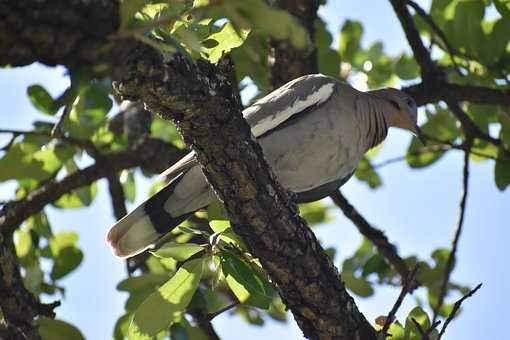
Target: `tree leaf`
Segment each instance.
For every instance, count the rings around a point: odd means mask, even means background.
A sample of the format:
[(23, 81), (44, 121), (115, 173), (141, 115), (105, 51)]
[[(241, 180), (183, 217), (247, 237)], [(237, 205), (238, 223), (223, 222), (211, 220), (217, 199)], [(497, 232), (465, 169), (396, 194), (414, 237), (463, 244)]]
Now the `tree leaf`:
[(133, 292), (137, 290), (142, 289), (147, 286), (158, 285), (163, 284), (168, 279), (167, 275), (163, 275), (148, 273), (138, 276), (130, 277), (122, 281), (117, 285), (117, 289), (121, 291)]
[(374, 189), (380, 187), (382, 183), (382, 181), (380, 177), (373, 167), (370, 161), (367, 157), (363, 157), (358, 166), (355, 172), (355, 177), (361, 181), (363, 181), (367, 183), (371, 189)]
[(122, 185), (125, 197), (129, 202), (133, 203), (135, 199), (136, 195), (136, 185), (134, 180), (134, 176), (132, 172), (127, 170), (123, 170), (120, 176), (120, 181)]
[(37, 321), (38, 330), (42, 340), (85, 340), (85, 339), (81, 332), (74, 326), (64, 321), (55, 319), (48, 318), (44, 316), (40, 316)]
[(355, 277), (353, 273), (348, 271), (342, 271), (341, 277), (344, 282), (346, 287), (354, 293), (359, 296), (364, 297), (368, 297), (373, 295), (374, 291), (371, 285), (364, 279)]
[(201, 50), (206, 54), (208, 60), (213, 63), (217, 63), (224, 54), (230, 52), (234, 48), (238, 47), (242, 45), (246, 39), (250, 31), (245, 29), (241, 29), (238, 31), (236, 31), (231, 23), (225, 23), (219, 30), (219, 31), (210, 35), (205, 42), (216, 42), (213, 47), (208, 48), (206, 47)]
[(403, 53), (398, 60), (395, 66), (395, 72), (400, 79), (407, 80), (411, 80), (417, 78), (419, 75), (419, 68), (414, 58), (410, 57)]
[(74, 232), (59, 232), (49, 241), (49, 248), (54, 261), (50, 276), (54, 280), (60, 279), (71, 272), (79, 266), (83, 259), (83, 253), (77, 246), (78, 238), (78, 234)]
[(350, 20), (346, 20), (341, 30), (339, 42), (339, 46), (338, 51), (340, 55), (342, 61), (347, 62), (354, 64), (354, 59), (356, 55), (359, 51), (361, 46), (361, 39), (363, 32), (363, 28), (360, 22)]
[(225, 252), (221, 254), (221, 262), (222, 270), (225, 276), (227, 284), (239, 300), (241, 302), (245, 304), (250, 305), (264, 309), (268, 308), (274, 295), (274, 290), (270, 283), (257, 271), (252, 266), (233, 254)]
[(498, 153), (498, 158), (495, 163), (494, 171), (495, 175), (495, 182), (498, 189), (502, 191), (505, 190), (510, 183), (510, 157), (506, 156), (505, 152), (502, 148)]
[(88, 206), (92, 203), (96, 196), (97, 192), (97, 185), (94, 181), (91, 185), (82, 187), (74, 190), (69, 193), (62, 195), (58, 200), (54, 202), (54, 205), (59, 208), (72, 209), (76, 208), (80, 208)]
[(55, 107), (55, 103), (53, 99), (46, 89), (40, 85), (36, 85), (32, 85), (27, 88), (27, 93), (30, 101), (36, 109), (40, 110), (39, 111), (48, 115), (54, 115), (59, 108)]
[(185, 260), (203, 250), (204, 250), (204, 247), (196, 244), (190, 243), (184, 243), (168, 242), (155, 251), (151, 252), (154, 256), (161, 258), (172, 258), (180, 262)]
[(163, 329), (167, 328), (174, 321), (174, 314), (184, 311), (188, 305), (199, 284), (202, 274), (206, 257), (189, 261), (179, 268), (175, 275), (142, 303), (135, 312), (129, 328), (129, 339), (149, 339)]

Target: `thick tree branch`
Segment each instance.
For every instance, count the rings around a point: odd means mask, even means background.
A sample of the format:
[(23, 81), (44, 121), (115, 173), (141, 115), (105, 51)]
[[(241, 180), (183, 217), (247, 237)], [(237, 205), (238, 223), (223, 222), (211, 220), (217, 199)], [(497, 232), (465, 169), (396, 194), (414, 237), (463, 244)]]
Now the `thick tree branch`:
[[(346, 217), (350, 219), (357, 228), (359, 232), (372, 242), (377, 248), (379, 252), (387, 259), (390, 264), (400, 276), (404, 284), (409, 276), (410, 271), (406, 263), (398, 254), (396, 248), (388, 239), (383, 232), (371, 226), (367, 220), (357, 211), (341, 193), (339, 189), (329, 196), (333, 201), (342, 211)], [(414, 281), (411, 286), (412, 290), (417, 287), (418, 283)]]
[(405, 33), (407, 39), (414, 53), (415, 58), (420, 67), (422, 76), (425, 82), (430, 81), (437, 77), (438, 75), (440, 76), (436, 67), (430, 56), (429, 52), (424, 46), (419, 33), (415, 25), (412, 17), (406, 6), (406, 3), (402, 0), (390, 0), (392, 6), (397, 15)]
[[(61, 303), (44, 304), (40, 303), (24, 286), (19, 270), (19, 264), (15, 252), (12, 236), (4, 233), (0, 233), (0, 310), (3, 320), (0, 317), (0, 339), (40, 339), (34, 319), (37, 316), (42, 315), (50, 317), (54, 317), (53, 309)], [(3, 334), (9, 335), (4, 338)]]
[(441, 81), (437, 81), (432, 83), (424, 83), (424, 82), (406, 87), (402, 89), (413, 97), (420, 106), (441, 101), (467, 101), (473, 103), (510, 106), (510, 91), (479, 86), (471, 85), (465, 85), (451, 84)]
[(195, 150), (207, 178), (225, 204), (235, 231), (245, 242), (252, 253), (257, 256), (276, 284), (285, 303), (291, 310), (305, 335), (312, 338), (365, 339), (375, 339), (375, 331), (358, 310), (339, 278), (336, 270), (311, 231), (298, 215), (297, 208), (288, 194), (275, 180), (264, 160), (260, 146), (253, 140), (247, 123), (242, 119), (240, 102), (233, 92), (228, 78), (229, 71), (200, 61), (193, 65), (187, 58), (176, 55), (172, 58), (165, 58), (149, 48), (143, 48), (131, 54), (127, 64), (128, 70), (117, 84), (118, 90), (128, 99), (141, 98), (153, 112), (161, 113), (164, 118), (173, 118), (179, 127), (186, 143)]

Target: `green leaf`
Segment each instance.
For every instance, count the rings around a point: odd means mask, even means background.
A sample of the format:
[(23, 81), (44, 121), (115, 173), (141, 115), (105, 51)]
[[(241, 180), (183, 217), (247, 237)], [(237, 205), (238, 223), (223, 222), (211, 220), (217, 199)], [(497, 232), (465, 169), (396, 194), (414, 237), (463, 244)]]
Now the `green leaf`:
[(31, 178), (40, 181), (47, 179), (52, 176), (60, 169), (64, 162), (73, 156), (75, 152), (75, 148), (59, 143), (51, 143), (48, 145), (40, 144), (47, 142), (44, 140), (25, 137), (23, 141), (15, 144), (10, 147), (8, 151), (0, 160), (0, 181), (4, 181), (10, 179), (22, 179)]
[(70, 193), (65, 194), (53, 203), (56, 207), (61, 208), (69, 209), (80, 208), (88, 206), (92, 203), (96, 196), (97, 192), (97, 186), (96, 181), (89, 186), (85, 186), (74, 190)]
[(160, 331), (169, 327), (172, 323), (176, 314), (185, 310), (197, 288), (202, 276), (203, 269), (206, 258), (202, 258), (189, 261), (182, 265), (172, 278), (146, 299), (138, 308), (134, 314), (132, 321), (129, 328), (129, 338), (138, 339), (149, 339)]
[(452, 2), (446, 9), (447, 15), (448, 17), (453, 10), (454, 15), (453, 20), (449, 20), (444, 27), (444, 31), (448, 39), (454, 46), (471, 54), (477, 55), (479, 51), (479, 47), (483, 42), (483, 34), (481, 26), (482, 19), (484, 15), (485, 7), (482, 1), (461, 1), (457, 0)]
[(497, 160), (496, 159), (494, 171), (495, 175), (495, 182), (498, 189), (502, 191), (505, 190), (510, 183), (510, 157), (507, 156), (504, 149), (500, 149)]
[(117, 289), (121, 291), (133, 292), (137, 290), (143, 289), (148, 286), (158, 286), (168, 280), (168, 275), (162, 275), (156, 274), (146, 273), (139, 276), (134, 277), (130, 277), (122, 281), (117, 285)]
[(180, 262), (185, 260), (203, 250), (204, 250), (204, 247), (196, 244), (190, 243), (184, 243), (168, 242), (155, 251), (151, 253), (157, 257), (164, 258), (172, 258)]
[(395, 72), (400, 79), (407, 80), (411, 80), (417, 78), (419, 75), (419, 68), (414, 58), (408, 56), (403, 53), (398, 60), (395, 66)]
[(134, 180), (134, 176), (132, 172), (127, 170), (123, 170), (120, 176), (120, 181), (122, 185), (125, 197), (129, 202), (133, 203), (135, 199), (136, 195), (136, 185)]
[(339, 47), (338, 51), (340, 55), (342, 61), (347, 62), (354, 64), (354, 59), (356, 55), (359, 51), (361, 47), (361, 39), (363, 32), (363, 27), (361, 23), (357, 21), (346, 20), (341, 30), (339, 42)]
[(208, 206), (207, 210), (208, 216), (209, 221), (216, 220), (228, 220), (228, 215), (223, 205), (218, 199), (214, 199), (212, 203)]
[(499, 121), (501, 125), (500, 136), (499, 136), (505, 146), (507, 150), (510, 150), (510, 115), (506, 113), (502, 112), (499, 115)]
[(126, 27), (130, 21), (134, 18), (135, 14), (145, 6), (147, 0), (122, 0), (119, 7), (121, 22), (120, 27), (121, 29)]
[(114, 327), (114, 332), (113, 336), (114, 340), (124, 340), (127, 338), (129, 325), (131, 317), (130, 315), (126, 313), (120, 317), (119, 318), (116, 323)]
[(16, 230), (14, 235), (15, 245), (15, 249), (17, 257), (21, 259), (29, 255), (30, 251), (33, 247), (32, 239), (29, 231), (24, 229), (19, 229), (17, 230)]
[(501, 16), (507, 20), (510, 20), (510, 0), (494, 0), (493, 3), (497, 10), (501, 15)]
[(327, 30), (325, 22), (319, 18), (315, 20), (315, 37), (317, 49), (317, 56), (319, 67), (319, 72), (323, 74), (335, 77), (339, 77), (340, 69), (340, 57), (338, 51), (331, 48), (333, 40), (331, 33)]
[(83, 259), (83, 254), (81, 250), (77, 248), (78, 234), (74, 232), (59, 232), (49, 241), (49, 248), (54, 261), (50, 276), (54, 280), (62, 278), (77, 268)]
[(306, 30), (287, 12), (270, 6), (261, 0), (246, 0), (242, 1), (234, 0), (226, 0), (221, 3), (225, 14), (237, 28), (253, 30), (272, 37), (278, 40), (289, 40), (292, 45), (299, 49), (303, 49), (307, 46)]
[(71, 110), (69, 114), (64, 121), (63, 125), (65, 130), (73, 137), (79, 139), (90, 139), (101, 125), (106, 123), (106, 116), (112, 106), (112, 101), (109, 96), (109, 89), (101, 84), (92, 84), (80, 89), (78, 99)]
[(435, 151), (431, 145), (425, 146), (416, 138), (413, 138), (407, 152), (406, 156), (406, 160), (408, 164), (411, 168), (422, 168), (430, 165), (435, 162), (439, 159), (444, 155), (444, 151), (439, 150)]
[(309, 224), (313, 225), (322, 223), (327, 222), (331, 220), (331, 218), (328, 213), (328, 208), (324, 205), (323, 201), (314, 201), (316, 202), (305, 203), (299, 205), (300, 214), (302, 218), (306, 219)]
[(341, 277), (347, 288), (357, 295), (363, 297), (369, 297), (373, 295), (374, 291), (371, 285), (365, 280), (361, 278), (357, 278), (352, 272), (346, 271), (342, 271)]
[(264, 309), (268, 309), (274, 295), (274, 290), (272, 286), (260, 273), (242, 259), (232, 254), (225, 252), (221, 254), (221, 267), (226, 279), (227, 284), (239, 301), (245, 304), (250, 305)]
[[(208, 60), (213, 63), (217, 63), (221, 58), (224, 54), (230, 52), (234, 48), (241, 46), (244, 42), (249, 34), (249, 30), (243, 29), (236, 31), (231, 23), (226, 23), (220, 28), (218, 32), (211, 34), (203, 43), (213, 43), (213, 46), (209, 48), (206, 47), (201, 50), (207, 55)], [(215, 44), (212, 42), (216, 42)]]
[(81, 332), (77, 328), (70, 324), (64, 321), (60, 320), (53, 319), (41, 316), (37, 319), (37, 323), (39, 334), (43, 340), (85, 340), (85, 339)]
[(380, 177), (373, 167), (370, 161), (367, 157), (363, 157), (358, 166), (355, 172), (355, 177), (361, 181), (363, 181), (367, 183), (372, 190), (381, 186), (382, 182)]
[(40, 85), (32, 85), (28, 87), (27, 92), (30, 101), (34, 106), (37, 109), (43, 113), (50, 115), (54, 115), (58, 110), (53, 99), (46, 89)]
[(423, 330), (428, 330), (430, 327), (430, 321), (428, 316), (421, 307), (415, 307), (409, 314), (406, 319), (405, 329), (405, 333), (408, 339), (411, 335), (420, 336), (416, 339), (421, 339), (420, 332), (417, 328), (412, 319), (416, 320)]

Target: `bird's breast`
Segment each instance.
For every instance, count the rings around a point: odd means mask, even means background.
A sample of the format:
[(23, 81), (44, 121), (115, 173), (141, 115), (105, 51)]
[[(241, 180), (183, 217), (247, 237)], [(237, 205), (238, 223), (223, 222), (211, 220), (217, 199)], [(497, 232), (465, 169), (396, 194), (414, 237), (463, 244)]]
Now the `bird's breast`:
[(348, 119), (339, 119), (339, 113), (326, 109), (302, 118), (285, 128), (259, 139), (267, 161), (284, 187), (296, 192), (302, 192), (345, 177), (349, 175), (357, 165), (362, 155), (361, 147), (357, 145), (359, 131)]

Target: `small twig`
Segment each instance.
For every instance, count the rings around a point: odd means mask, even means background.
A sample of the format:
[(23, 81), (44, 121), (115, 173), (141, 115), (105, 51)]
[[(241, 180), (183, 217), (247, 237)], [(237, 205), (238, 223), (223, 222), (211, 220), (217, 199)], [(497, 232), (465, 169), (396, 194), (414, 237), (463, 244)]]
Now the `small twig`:
[(127, 212), (125, 201), (125, 196), (123, 188), (118, 176), (116, 173), (113, 173), (107, 177), (108, 181), (108, 187), (111, 198), (112, 206), (114, 213), (115, 218), (118, 220), (125, 216)]
[[(381, 255), (383, 255), (404, 280), (409, 276), (409, 269), (406, 263), (398, 254), (394, 245), (390, 243), (388, 239), (383, 232), (371, 226), (367, 220), (355, 209), (341, 193), (338, 189), (329, 196), (337, 206), (343, 211), (344, 215), (352, 221), (362, 235), (366, 237), (376, 246)], [(419, 285), (416, 281), (412, 288), (413, 289)]]
[(414, 324), (418, 330), (421, 336), (422, 336), (422, 340), (430, 340), (428, 333), (426, 333), (418, 322), (414, 317), (411, 317), (411, 319)]
[(64, 109), (56, 124), (53, 127), (51, 131), (50, 136), (53, 138), (58, 138), (64, 135), (63, 131), (62, 130), (63, 124), (66, 118), (69, 114), (72, 108), (72, 104), (67, 104), (69, 105), (65, 105)]
[(395, 316), (403, 301), (406, 295), (412, 291), (418, 269), (418, 265), (417, 264), (405, 279), (400, 293), (392, 308), (388, 314), (385, 321), (384, 325), (381, 331), (381, 334), (386, 335), (389, 328), (395, 318)]
[(226, 306), (213, 313), (208, 314), (206, 318), (209, 321), (213, 320), (215, 317), (239, 305), (239, 301), (235, 301), (237, 302), (233, 302), (233, 303)]
[(445, 322), (442, 327), (438, 337), (437, 340), (440, 340), (444, 333), (445, 333), (446, 329), (449, 324), (453, 319), (458, 311), (462, 303), (468, 298), (472, 296), (481, 288), (482, 284), (483, 283), (480, 283), (472, 290), (465, 295), (460, 299), (456, 301), (451, 312), (445, 321)]
[(455, 60), (455, 51), (452, 47), (443, 31), (439, 28), (432, 18), (426, 11), (422, 9), (420, 5), (415, 2), (411, 0), (406, 0), (407, 4), (415, 10), (423, 19), (437, 36), (440, 38), (443, 43), (445, 48), (449, 55), (455, 70), (461, 76), (463, 75), (458, 65)]
[(463, 189), (461, 198), (459, 206), (459, 217), (453, 241), (452, 242), (452, 246), (446, 265), (444, 278), (441, 287), (437, 305), (434, 309), (433, 322), (437, 320), (439, 313), (439, 311), (443, 304), (447, 292), (447, 288), (450, 278), (451, 273), (453, 269), (454, 264), (459, 241), (462, 230), (465, 215), (465, 211), (467, 200), (469, 180), (469, 152), (465, 151), (464, 156), (463, 179)]

